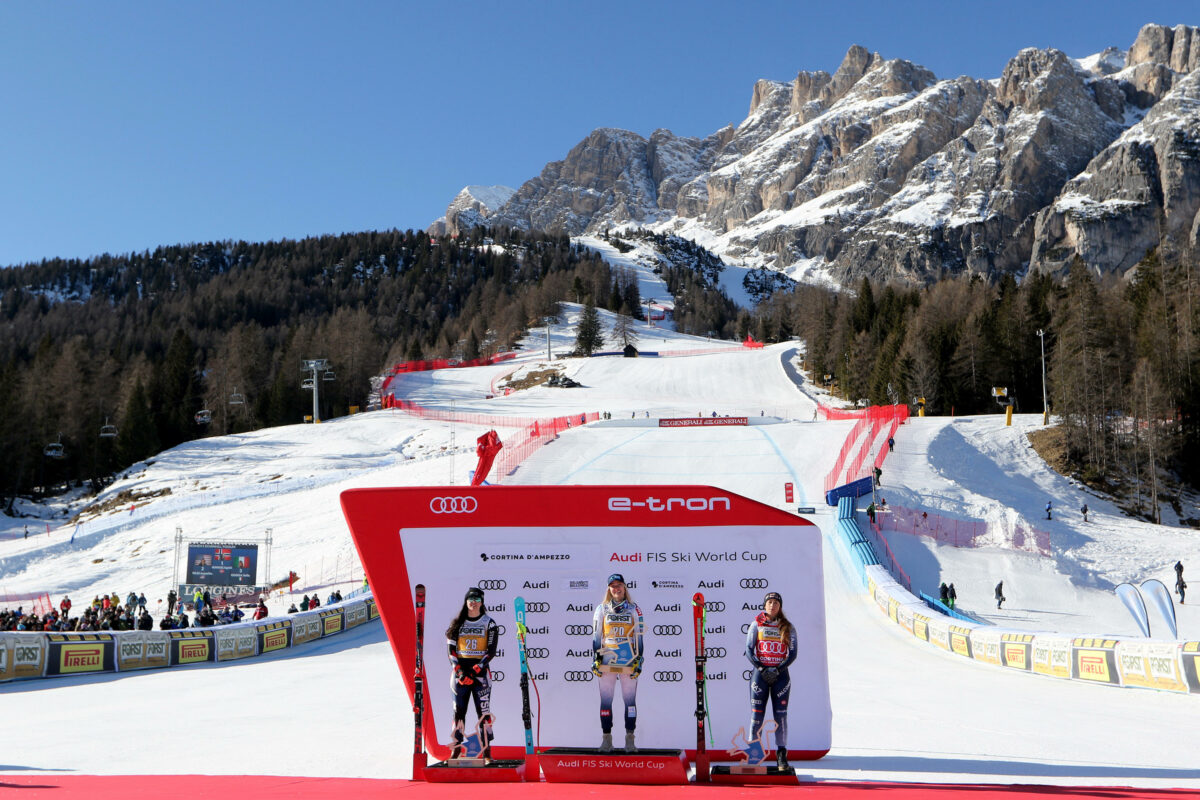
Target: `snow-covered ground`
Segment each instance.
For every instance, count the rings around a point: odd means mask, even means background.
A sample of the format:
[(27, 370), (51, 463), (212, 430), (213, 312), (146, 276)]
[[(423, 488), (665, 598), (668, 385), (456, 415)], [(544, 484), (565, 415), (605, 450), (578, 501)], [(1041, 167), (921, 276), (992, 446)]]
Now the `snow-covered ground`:
[[(1083, 685), (981, 665), (921, 644), (895, 627), (847, 581), (827, 546), (825, 570), (834, 728), (831, 754), (797, 770), (817, 778), (1200, 787), (1194, 742), (1200, 731), (1200, 697)], [(189, 537), (223, 539), (273, 534), (272, 577), (300, 572), (297, 595), (334, 584), (354, 588), (363, 577), (337, 500), (341, 490), (370, 486), (466, 483), (481, 425), (424, 420), (384, 410), (311, 426), (296, 425), (188, 443), (139, 466), (104, 493), (172, 491), (85, 521), (70, 544), (71, 525), (56, 515), (46, 536), (43, 519), (0, 519), (0, 537), (38, 526), (38, 536), (0, 540), (0, 592), (70, 594), (78, 604), (101, 592), (144, 590), (152, 603), (169, 588), (176, 528)], [(412, 729), (409, 700), (380, 625), (372, 625), (271, 657), (230, 664), (0, 685), (7, 719), (21, 721), (0, 759), (0, 770), (98, 773), (245, 773), (407, 777)], [(818, 505), (814, 520), (831, 536), (833, 517), (819, 502), (821, 481), (852, 423), (813, 421), (812, 386), (796, 387), (783, 368), (794, 347), (677, 358), (561, 360), (582, 389), (537, 388), (486, 400), (502, 372), (539, 365), (537, 331), (525, 361), (492, 367), (407, 375), (395, 383), (401, 395), (438, 408), (526, 417), (608, 410), (613, 420), (568, 431), (523, 464), (508, 483), (711, 483), (783, 508), (783, 482), (796, 483), (798, 504)], [(893, 534), (891, 544), (922, 589), (952, 578), (964, 607), (1009, 624), (1068, 633), (1134, 632), (1110, 589), (1120, 580), (1170, 579), (1174, 560), (1200, 565), (1200, 535), (1134, 521), (1045, 468), (1022, 437), (1038, 420), (1020, 417), (1010, 430), (996, 417), (916, 419), (901, 428), (883, 476), (889, 502), (979, 519), (1018, 515), (1052, 532), (1053, 558), (999, 549), (957, 549)], [(639, 419), (715, 413), (753, 416), (765, 424), (741, 428), (663, 431)], [(177, 748), (97, 746), (134, 733), (153, 743), (155, 735), (178, 736)], [(713, 345), (668, 331), (653, 334), (675, 349)], [(1200, 638), (1200, 616), (1180, 607), (1180, 635)], [(990, 588), (1003, 577), (1010, 606), (995, 616)], [(188, 743), (200, 730), (235, 753)], [(1052, 522), (1037, 519), (1047, 498), (1061, 511)], [(1072, 512), (1085, 498), (1094, 514), (1086, 525)], [(282, 613), (290, 597), (271, 598), (272, 614)]]

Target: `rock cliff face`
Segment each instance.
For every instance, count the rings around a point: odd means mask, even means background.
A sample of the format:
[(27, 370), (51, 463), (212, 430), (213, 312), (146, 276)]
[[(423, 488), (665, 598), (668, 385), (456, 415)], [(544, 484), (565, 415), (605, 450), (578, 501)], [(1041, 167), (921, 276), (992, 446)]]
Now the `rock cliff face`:
[(750, 266), (765, 266), (796, 276), (820, 274), (850, 283), (864, 276), (918, 283), (963, 271), (990, 276), (1031, 269), (1061, 271), (1078, 255), (1099, 272), (1126, 271), (1152, 247), (1195, 248), (1200, 232), (1200, 70), (1200, 28), (1146, 25), (1127, 53), (1113, 48), (1077, 61), (1054, 49), (1021, 51), (995, 80), (939, 79), (924, 67), (852, 46), (835, 72), (801, 72), (789, 83), (761, 80), (754, 85), (747, 119), (698, 140), (658, 129), (648, 139), (623, 130), (599, 129), (512, 194), (498, 209), (483, 206), (447, 211), (447, 224), (487, 223), (555, 229), (577, 234), (636, 224), (703, 240), (707, 247)]

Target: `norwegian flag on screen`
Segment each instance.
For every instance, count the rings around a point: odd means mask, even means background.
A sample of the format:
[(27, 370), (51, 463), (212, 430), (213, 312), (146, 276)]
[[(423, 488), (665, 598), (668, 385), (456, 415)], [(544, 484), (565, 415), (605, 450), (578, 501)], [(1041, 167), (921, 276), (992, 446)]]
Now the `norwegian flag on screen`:
[(231, 560), (231, 551), (228, 549), (223, 549), (219, 548), (215, 550), (216, 557), (221, 560)]

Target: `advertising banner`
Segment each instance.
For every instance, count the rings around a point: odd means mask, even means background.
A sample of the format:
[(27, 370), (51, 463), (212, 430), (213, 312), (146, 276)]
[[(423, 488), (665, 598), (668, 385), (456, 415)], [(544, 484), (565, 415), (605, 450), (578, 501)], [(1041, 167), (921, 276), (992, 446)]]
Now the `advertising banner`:
[(1116, 648), (1117, 659), (1122, 685), (1188, 693), (1188, 684), (1180, 665), (1180, 646), (1177, 642), (1133, 641), (1120, 641)]
[(40, 677), (44, 674), (47, 660), (47, 647), (44, 635), (35, 633), (0, 633), (0, 681), (4, 681), (21, 678)]
[(943, 650), (950, 651), (951, 647), (950, 642), (950, 625), (946, 617), (940, 614), (930, 614), (927, 622), (929, 641)]
[(265, 623), (258, 623), (253, 626), (256, 634), (259, 655), (287, 648), (291, 645), (291, 620), (278, 620)]
[(170, 666), (174, 666), (215, 661), (215, 650), (212, 629), (196, 630), (190, 630), (170, 631), (166, 632), (169, 638)]
[[(807, 520), (719, 489), (700, 486), (515, 486), (474, 488), (436, 487), (352, 490), (342, 493), (342, 504), (405, 680), (410, 680), (414, 663), (413, 585), (426, 584), (426, 665), (431, 709), (444, 710), (451, 665), (438, 656), (445, 651), (441, 633), (461, 609), (467, 587), (484, 589), (486, 610), (502, 631), (492, 673), (492, 706), (497, 718), (495, 753), (518, 755), (523, 743), (513, 601), (519, 595), (526, 600), (528, 655), (541, 695), (541, 742), (548, 746), (596, 746), (600, 739), (600, 690), (591, 670), (594, 608), (604, 600), (609, 574), (620, 573), (644, 620), (643, 669), (636, 688), (638, 747), (683, 748), (694, 745), (696, 732), (691, 597), (703, 591), (707, 610), (707, 690), (713, 739), (729, 743), (747, 723), (748, 667), (744, 652), (746, 633), (769, 590), (783, 593), (783, 609), (798, 634), (799, 656), (790, 668), (789, 751), (796, 758), (818, 758), (829, 750), (831, 730), (820, 531)], [(439, 712), (426, 715), (427, 739), (436, 756), (444, 752), (449, 720)], [(448, 555), (446, 542), (452, 538), (458, 558)], [(618, 691), (613, 716), (623, 713)]]
[(686, 418), (659, 418), (659, 427), (696, 427), (719, 426), (748, 426), (748, 417), (688, 417)]
[(255, 656), (257, 652), (257, 637), (253, 626), (248, 624), (239, 624), (231, 626), (214, 628), (213, 632), (216, 645), (216, 660), (223, 662)]
[(363, 602), (355, 602), (344, 607), (345, 625), (347, 629), (355, 627), (368, 621), (368, 615), (367, 604)]
[(1057, 636), (1039, 634), (1035, 634), (1032, 646), (1032, 671), (1037, 673), (1054, 677), (1069, 679), (1071, 675), (1071, 639)]
[(1186, 680), (1191, 693), (1200, 693), (1200, 642), (1191, 641), (1182, 643), (1180, 658)]
[(929, 625), (930, 619), (927, 615), (917, 612), (913, 613), (912, 632), (915, 637), (924, 641), (930, 641), (930, 636)]
[(322, 634), (322, 620), (318, 612), (314, 611), (290, 615), (292, 638), (291, 642), (293, 646), (305, 643), (321, 638)]
[(258, 545), (245, 543), (191, 542), (187, 547), (186, 583), (207, 586), (236, 587), (254, 586), (256, 582), (258, 554)]
[(1075, 679), (1113, 684), (1119, 684), (1120, 678), (1117, 668), (1115, 650), (1118, 640), (1095, 638), (1076, 638), (1072, 640), (1071, 662), (1072, 670), (1071, 677)]
[(373, 620), (379, 618), (380, 614), (379, 613), (377, 604), (373, 597), (368, 599), (365, 601), (367, 608), (367, 614), (368, 620)]
[(169, 665), (169, 644), (170, 638), (166, 632), (139, 632), (123, 632), (116, 635), (117, 661), (117, 671), (127, 671), (150, 668), (165, 667)]
[(1001, 666), (1001, 634), (993, 628), (987, 627), (977, 627), (970, 630), (969, 636), (970, 640), (971, 657), (975, 660), (994, 665)]
[(322, 636), (330, 636), (342, 632), (343, 628), (343, 611), (339, 608), (333, 608), (329, 609), (322, 609), (318, 612), (321, 620)]
[(969, 658), (973, 657), (971, 638), (972, 629), (958, 625), (949, 625), (949, 650), (959, 655)]
[(114, 635), (110, 633), (52, 633), (45, 634), (47, 646), (46, 667), (45, 674), (49, 676), (115, 671), (115, 654)]
[(1034, 638), (1033, 634), (1021, 634), (1009, 633), (1001, 636), (1000, 652), (1003, 665), (1010, 668), (1019, 670), (1030, 671), (1032, 667), (1031, 647)]

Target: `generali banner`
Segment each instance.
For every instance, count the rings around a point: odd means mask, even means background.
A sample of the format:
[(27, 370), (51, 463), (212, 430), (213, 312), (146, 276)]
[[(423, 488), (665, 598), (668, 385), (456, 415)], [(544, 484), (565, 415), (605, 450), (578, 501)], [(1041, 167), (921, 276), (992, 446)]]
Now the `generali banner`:
[[(784, 610), (799, 636), (799, 656), (790, 668), (789, 751), (799, 758), (818, 758), (829, 750), (831, 731), (820, 532), (806, 520), (720, 489), (700, 486), (438, 487), (351, 490), (342, 494), (342, 504), (404, 679), (412, 680), (415, 650), (413, 586), (427, 585), (425, 665), (430, 709), (446, 710), (451, 667), (444, 657), (444, 630), (458, 612), (468, 587), (483, 588), (487, 612), (500, 626), (499, 649), (492, 666), (492, 708), (495, 713), (498, 754), (515, 755), (524, 741), (513, 598), (526, 599), (529, 665), (541, 694), (541, 742), (548, 746), (597, 746), (600, 740), (599, 689), (591, 672), (593, 611), (604, 600), (608, 575), (620, 572), (644, 619), (644, 665), (637, 687), (637, 742), (645, 748), (688, 748), (696, 742), (696, 699), (692, 596), (699, 591), (706, 597), (707, 690), (712, 734), (718, 745), (731, 741), (748, 720), (749, 664), (744, 655), (746, 633), (769, 590), (782, 592)], [(441, 713), (427, 713), (424, 725), (432, 752), (440, 755), (450, 721)], [(618, 695), (613, 710), (620, 730), (621, 700)]]
[(748, 426), (748, 417), (686, 417), (684, 418), (659, 418), (659, 427), (695, 427), (718, 426)]

